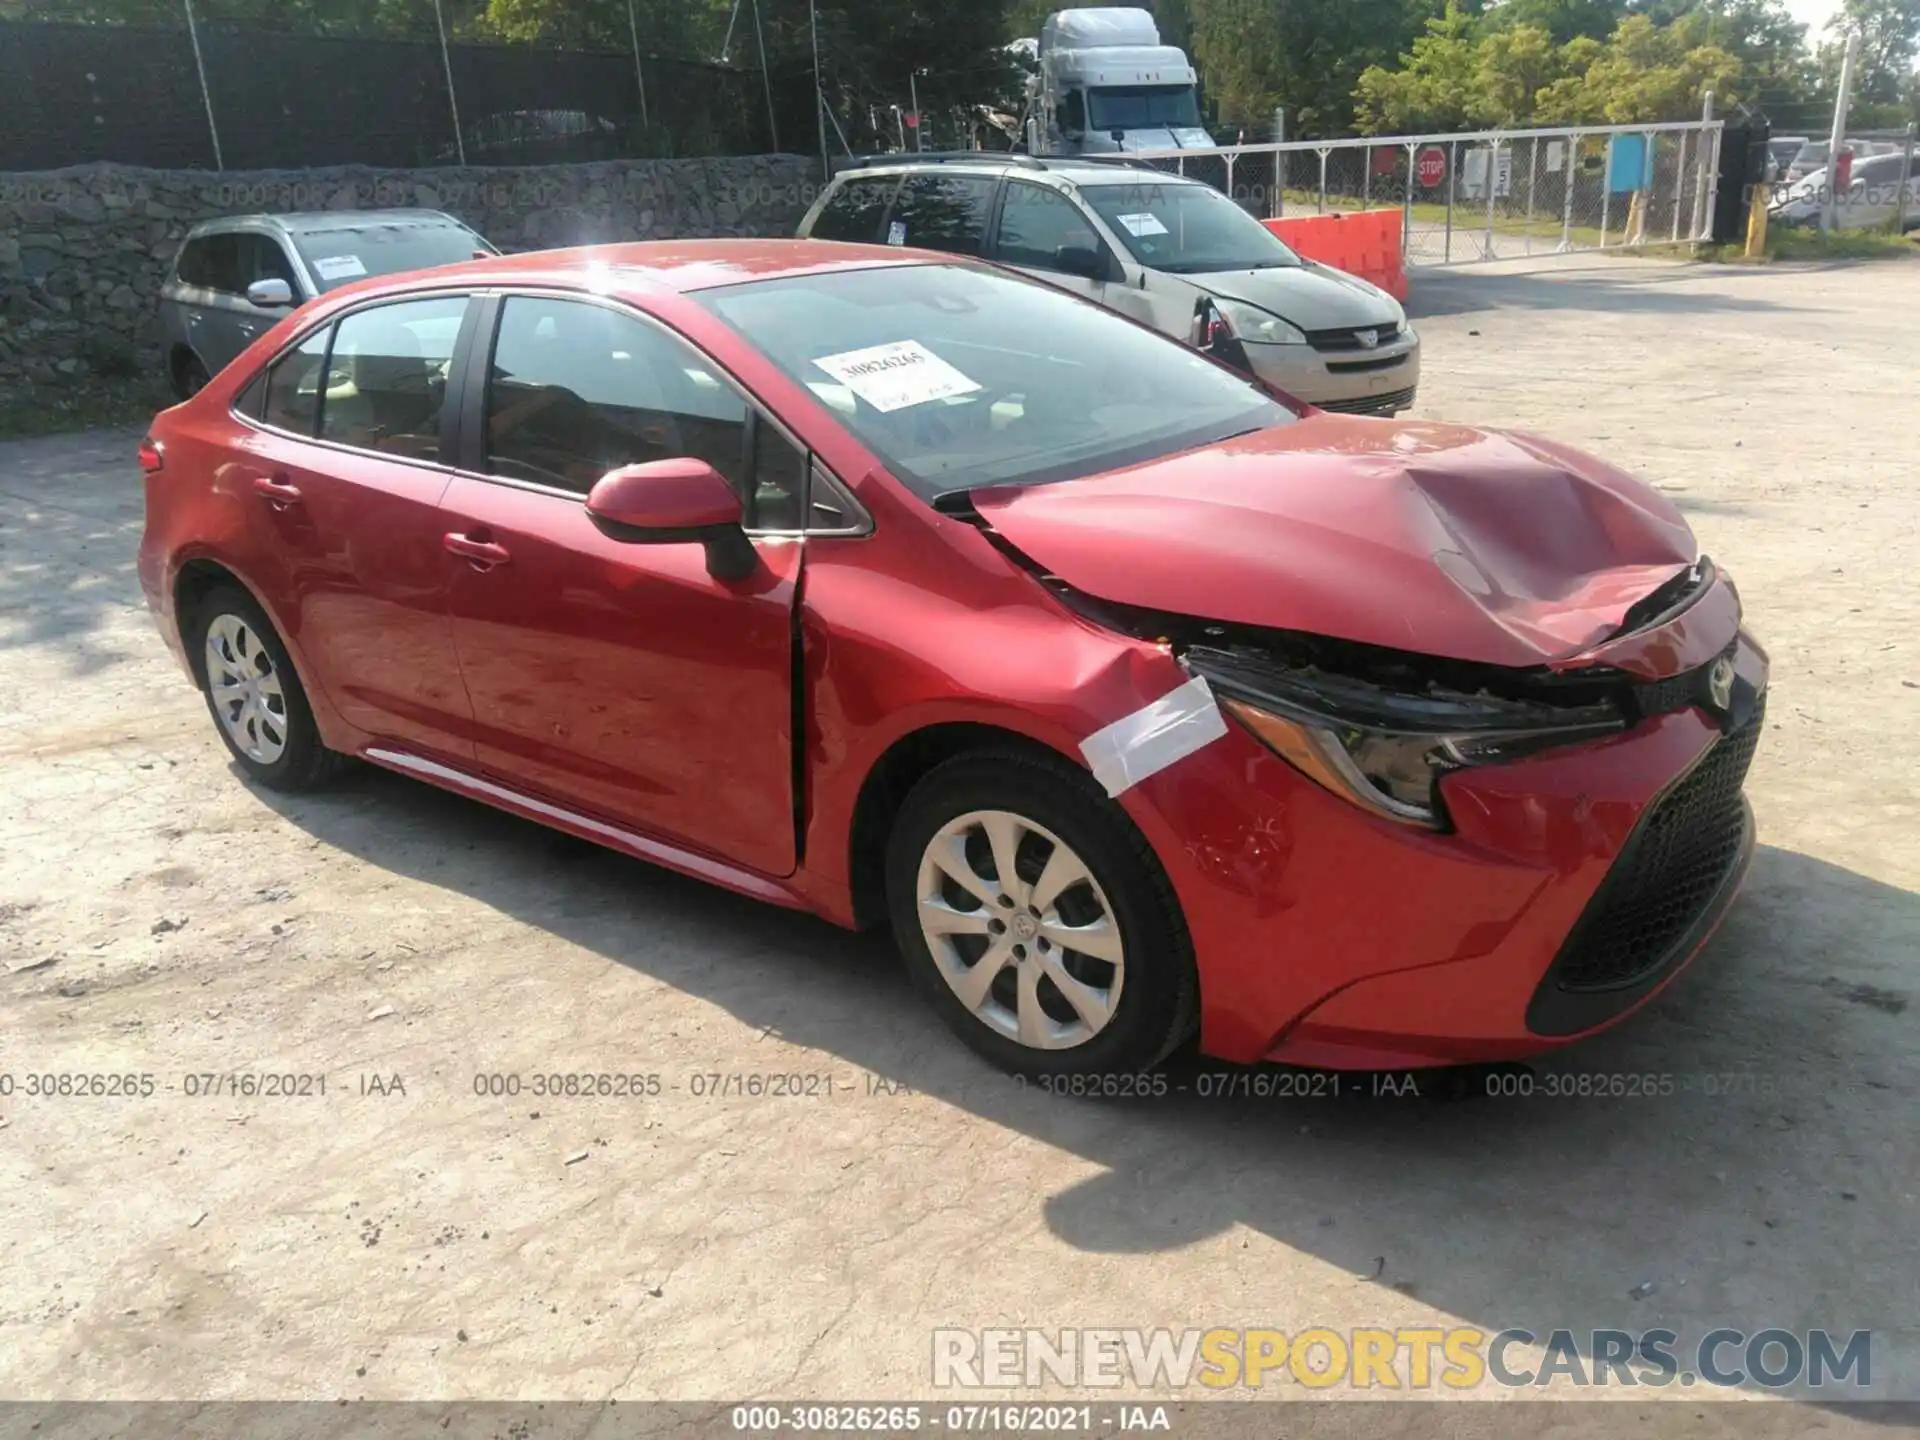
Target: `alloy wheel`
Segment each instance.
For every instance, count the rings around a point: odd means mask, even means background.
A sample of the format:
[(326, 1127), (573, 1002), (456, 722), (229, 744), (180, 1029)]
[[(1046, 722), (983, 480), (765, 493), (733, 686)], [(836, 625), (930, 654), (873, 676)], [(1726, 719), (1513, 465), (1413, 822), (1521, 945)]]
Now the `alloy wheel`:
[(281, 679), (270, 653), (247, 620), (232, 614), (220, 614), (208, 626), (205, 642), (206, 678), (215, 713), (234, 746), (247, 757), (266, 766), (276, 763), (286, 751), (288, 735), (288, 711)]
[(919, 868), (916, 915), (940, 976), (976, 1019), (1007, 1038), (1034, 1050), (1062, 1050), (1084, 1044), (1105, 1029), (1118, 1009), (1125, 969), (1124, 943), (1113, 909), (1087, 864), (1056, 835), (1031, 820), (1004, 810), (979, 810), (960, 815), (941, 827), (926, 845)]

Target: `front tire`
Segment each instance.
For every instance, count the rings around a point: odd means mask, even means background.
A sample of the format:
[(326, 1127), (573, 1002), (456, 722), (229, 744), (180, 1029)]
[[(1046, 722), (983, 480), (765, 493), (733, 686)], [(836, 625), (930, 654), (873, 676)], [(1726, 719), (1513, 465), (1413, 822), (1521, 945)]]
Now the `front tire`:
[(1170, 884), (1142, 834), (1084, 772), (1063, 762), (1014, 749), (964, 753), (929, 772), (910, 793), (893, 827), (887, 859), (888, 904), (897, 945), (918, 987), (965, 1043), (1001, 1069), (1028, 1076), (1136, 1074), (1154, 1066), (1193, 1032), (1198, 982), (1187, 928)]
[(246, 591), (224, 585), (203, 596), (194, 611), (187, 638), (215, 726), (234, 759), (252, 780), (270, 789), (293, 792), (311, 789), (334, 777), (346, 758), (324, 747), (304, 689), (287, 652), (263, 609)]

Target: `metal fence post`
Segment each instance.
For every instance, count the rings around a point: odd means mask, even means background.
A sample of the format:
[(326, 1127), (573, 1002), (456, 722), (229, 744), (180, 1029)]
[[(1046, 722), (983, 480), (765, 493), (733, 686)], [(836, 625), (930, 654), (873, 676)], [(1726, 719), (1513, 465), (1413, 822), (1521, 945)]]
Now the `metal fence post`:
[(1369, 146), (1362, 152), (1362, 204), (1364, 210), (1370, 208), (1370, 183), (1372, 164), (1373, 147)]
[(1724, 136), (1724, 125), (1717, 123), (1712, 132), (1712, 146), (1706, 168), (1705, 191), (1705, 203), (1697, 215), (1694, 239), (1703, 240), (1711, 238), (1714, 212), (1717, 207), (1717, 198), (1720, 180), (1720, 166)]
[(1329, 153), (1328, 148), (1320, 148), (1318, 152), (1319, 172), (1317, 208), (1317, 213), (1323, 215), (1326, 211), (1326, 188), (1327, 165)]
[(1580, 144), (1578, 136), (1570, 132), (1566, 138), (1565, 170), (1563, 184), (1563, 228), (1558, 253), (1566, 253), (1571, 250), (1571, 226), (1576, 178), (1579, 170)]
[(193, 54), (207, 117), (216, 167), (220, 171), (224, 170), (222, 149), (212, 104), (191, 0), (183, 0)]
[(1916, 137), (1916, 126), (1910, 122), (1906, 128), (1904, 156), (1900, 183), (1895, 193), (1893, 217), (1891, 231), (1896, 236), (1906, 233), (1908, 202), (1908, 189), (1913, 177), (1913, 165)]
[(1403, 223), (1402, 254), (1403, 264), (1410, 259), (1413, 197), (1416, 180), (1416, 146), (1410, 143), (1403, 147), (1406, 153), (1407, 175), (1403, 201)]
[(1523, 225), (1523, 246), (1525, 254), (1532, 255), (1533, 225), (1538, 174), (1540, 137), (1534, 136), (1532, 143), (1526, 204)]
[(1451, 263), (1451, 247), (1453, 227), (1455, 197), (1457, 192), (1458, 150), (1458, 141), (1452, 141), (1449, 148), (1448, 184), (1445, 224), (1445, 238), (1443, 256), (1443, 263)]
[(637, 23), (633, 0), (628, 0), (628, 13), (641, 117), (643, 129), (650, 126)]
[(1615, 146), (1615, 137), (1610, 134), (1606, 139), (1603, 157), (1601, 182), (1602, 190), (1602, 204), (1600, 222), (1600, 236), (1597, 248), (1605, 249), (1610, 218), (1610, 204), (1612, 189), (1612, 157)]
[(1689, 132), (1681, 131), (1680, 136), (1680, 147), (1674, 185), (1672, 230), (1671, 239), (1677, 244), (1680, 235), (1682, 202), (1687, 172)]
[(457, 104), (457, 100), (441, 0), (433, 0), (449, 98), (450, 112), (455, 132), (457, 154), (462, 168), (467, 164), (463, 134)]
[(1494, 241), (1495, 207), (1498, 173), (1498, 161), (1502, 142), (1496, 139), (1488, 144), (1487, 150), (1488, 160), (1486, 172), (1487, 195), (1486, 218), (1486, 232), (1483, 246), (1485, 258), (1491, 260), (1496, 258)]

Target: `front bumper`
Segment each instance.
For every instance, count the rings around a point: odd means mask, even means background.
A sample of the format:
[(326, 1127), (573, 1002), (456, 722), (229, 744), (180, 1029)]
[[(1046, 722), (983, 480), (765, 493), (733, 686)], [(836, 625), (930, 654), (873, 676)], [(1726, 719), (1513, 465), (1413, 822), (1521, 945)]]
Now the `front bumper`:
[[(1203, 1051), (1223, 1059), (1358, 1069), (1386, 1069), (1514, 1059), (1551, 1049), (1623, 1019), (1675, 976), (1711, 934), (1738, 889), (1754, 839), (1741, 786), (1761, 725), (1759, 704), (1736, 707), (1729, 731), (1698, 706), (1653, 716), (1619, 736), (1449, 776), (1442, 786), (1455, 826), (1451, 834), (1420, 831), (1369, 816), (1306, 779), (1236, 725), (1227, 736), (1145, 783), (1133, 812), (1154, 840), (1185, 908), (1200, 972)], [(1736, 644), (1736, 676), (1750, 702), (1766, 688), (1766, 655), (1743, 634)], [(1691, 809), (1709, 791), (1711, 814)], [(1158, 830), (1181, 837), (1170, 849)]]
[(1242, 342), (1251, 369), (1259, 380), (1321, 408), (1354, 413), (1390, 414), (1412, 406), (1420, 378), (1420, 341), (1409, 327), (1400, 339), (1372, 349), (1320, 350), (1309, 344), (1284, 345)]

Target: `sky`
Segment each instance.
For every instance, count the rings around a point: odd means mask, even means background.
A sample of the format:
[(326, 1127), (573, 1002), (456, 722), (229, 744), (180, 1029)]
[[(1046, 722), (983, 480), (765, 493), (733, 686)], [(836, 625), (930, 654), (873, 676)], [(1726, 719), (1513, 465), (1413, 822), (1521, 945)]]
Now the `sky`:
[(1823, 37), (1825, 24), (1840, 7), (1840, 0), (1787, 0), (1786, 7), (1796, 20), (1808, 26), (1808, 41), (1817, 45)]

